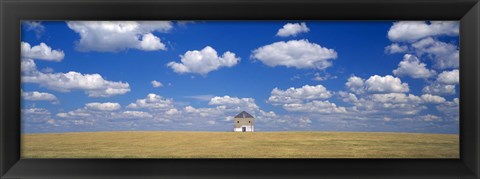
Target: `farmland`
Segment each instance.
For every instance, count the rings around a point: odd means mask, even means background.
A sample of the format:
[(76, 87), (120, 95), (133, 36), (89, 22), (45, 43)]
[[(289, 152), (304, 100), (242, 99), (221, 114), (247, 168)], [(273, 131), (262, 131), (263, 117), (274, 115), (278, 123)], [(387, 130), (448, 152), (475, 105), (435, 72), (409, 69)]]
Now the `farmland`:
[(244, 133), (222, 132), (182, 132), (131, 131), (127, 132), (91, 132), (69, 133), (37, 134), (22, 134), (21, 158), (459, 158), (459, 136), (448, 134), (387, 133), (373, 132), (266, 132)]

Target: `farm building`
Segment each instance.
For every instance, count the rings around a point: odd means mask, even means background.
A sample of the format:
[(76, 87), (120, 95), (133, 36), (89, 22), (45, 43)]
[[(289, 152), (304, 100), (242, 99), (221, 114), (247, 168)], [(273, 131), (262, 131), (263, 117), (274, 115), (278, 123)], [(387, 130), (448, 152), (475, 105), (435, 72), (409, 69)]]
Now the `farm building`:
[(248, 113), (244, 111), (242, 111), (242, 112), (235, 116), (234, 119), (234, 132), (254, 132), (254, 117)]

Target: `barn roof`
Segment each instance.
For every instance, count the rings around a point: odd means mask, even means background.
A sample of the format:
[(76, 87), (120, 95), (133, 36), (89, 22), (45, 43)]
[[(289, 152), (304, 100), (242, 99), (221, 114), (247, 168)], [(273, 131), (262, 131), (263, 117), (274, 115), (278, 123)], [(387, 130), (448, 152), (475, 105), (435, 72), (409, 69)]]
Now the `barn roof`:
[(242, 111), (242, 112), (235, 116), (234, 118), (255, 118), (253, 116), (248, 113), (244, 111)]

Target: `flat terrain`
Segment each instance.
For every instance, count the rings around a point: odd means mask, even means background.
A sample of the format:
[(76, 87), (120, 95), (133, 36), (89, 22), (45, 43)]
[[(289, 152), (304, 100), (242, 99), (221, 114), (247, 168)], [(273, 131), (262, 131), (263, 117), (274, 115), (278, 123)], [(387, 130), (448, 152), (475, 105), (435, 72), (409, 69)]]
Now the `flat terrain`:
[(447, 134), (384, 133), (372, 132), (265, 132), (245, 133), (223, 132), (85, 132), (80, 133), (36, 134), (28, 134), (22, 135), (22, 158), (29, 158), (459, 158), (459, 136)]

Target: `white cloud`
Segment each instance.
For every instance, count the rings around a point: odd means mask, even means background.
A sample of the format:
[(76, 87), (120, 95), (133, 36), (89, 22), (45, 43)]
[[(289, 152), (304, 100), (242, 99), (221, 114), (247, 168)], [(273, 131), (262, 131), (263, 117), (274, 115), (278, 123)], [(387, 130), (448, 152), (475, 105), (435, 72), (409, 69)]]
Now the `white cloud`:
[(426, 122), (437, 121), (441, 120), (442, 119), (438, 116), (429, 114), (428, 115), (420, 116), (419, 118), (424, 121)]
[(166, 50), (165, 46), (158, 37), (152, 34), (152, 32), (168, 32), (172, 27), (172, 23), (167, 21), (69, 21), (67, 23), (68, 27), (76, 32), (80, 35), (80, 40), (76, 42), (76, 49), (82, 51), (89, 51), (112, 52), (124, 50), (132, 48), (146, 51), (159, 50)]
[(43, 92), (34, 91), (30, 92), (26, 92), (22, 91), (22, 98), (26, 100), (35, 101), (52, 101), (57, 102), (58, 100), (56, 96), (52, 94)]
[(110, 103), (112, 102), (100, 103), (96, 102), (94, 103), (88, 103), (84, 106), (88, 109), (103, 111), (112, 111), (119, 110), (121, 107), (122, 106), (118, 103)]
[[(116, 82), (105, 80), (101, 75), (97, 74), (82, 74), (77, 72), (71, 71), (67, 73), (43, 73), (30, 68), (35, 67), (33, 61), (26, 60), (24, 63), (22, 60), (22, 71), (30, 70), (34, 70), (22, 76), (22, 82), (27, 83), (35, 83), (46, 88), (62, 92), (69, 92), (73, 90), (84, 90), (86, 94), (90, 97), (111, 97), (109, 96), (124, 94), (130, 91), (129, 83), (120, 82)], [(27, 69), (23, 69), (24, 66)]]
[(271, 91), (271, 95), (267, 101), (275, 105), (290, 103), (300, 103), (305, 100), (323, 99), (330, 98), (333, 94), (324, 87), (325, 86), (319, 85), (313, 86), (307, 85), (302, 86), (304, 87), (298, 88), (291, 87), (284, 91), (277, 88), (275, 88)]
[(40, 21), (22, 21), (22, 25), (25, 25), (27, 31), (34, 31), (36, 35), (37, 38), (40, 38), (42, 34), (43, 34), (45, 30), (45, 25), (44, 27)]
[(37, 68), (35, 62), (31, 59), (26, 58), (22, 58), (21, 61), (21, 70), (22, 74), (31, 75), (37, 72)]
[(295, 36), (300, 33), (304, 33), (309, 32), (310, 29), (307, 27), (305, 22), (301, 22), (303, 23), (288, 23), (284, 25), (281, 29), (279, 29), (276, 35), (282, 37)]
[(297, 103), (285, 104), (284, 103), (283, 108), (288, 111), (302, 112), (319, 113), (347, 113), (346, 108), (342, 107), (338, 107), (335, 103), (332, 103), (328, 101), (320, 101), (316, 100), (311, 102), (303, 103)]
[(175, 108), (174, 108), (167, 110), (165, 113), (165, 114), (170, 115), (175, 115), (181, 113), (180, 111)]
[(29, 43), (25, 42), (21, 42), (21, 55), (23, 58), (27, 58), (39, 60), (56, 61), (60, 61), (63, 59), (65, 55), (63, 51), (59, 50), (54, 50), (43, 42), (38, 45), (32, 47)]
[(443, 42), (434, 39), (430, 37), (421, 40), (412, 44), (416, 51), (419, 55), (426, 54), (433, 60), (435, 68), (440, 69), (455, 68), (459, 67), (459, 51), (456, 45)]
[(423, 93), (426, 93), (438, 95), (451, 95), (455, 94), (456, 88), (455, 90), (455, 85), (451, 85), (441, 84), (437, 82), (434, 82), (429, 85), (425, 86), (422, 90)]
[(349, 77), (345, 85), (351, 91), (356, 93), (357, 94), (361, 94), (365, 92), (364, 85), (364, 80), (361, 78), (356, 76), (353, 76)]
[(161, 39), (155, 36), (151, 33), (150, 33), (142, 35), (142, 40), (141, 40), (139, 49), (147, 51), (161, 50), (165, 50), (166, 49), (164, 44), (159, 40)]
[(217, 96), (213, 97), (208, 104), (211, 105), (223, 105), (227, 107), (233, 108), (239, 110), (255, 110), (260, 108), (255, 104), (255, 99), (251, 98), (245, 98), (231, 97), (227, 95), (222, 97)]
[(88, 111), (84, 109), (75, 109), (77, 110), (67, 112), (57, 113), (57, 115), (55, 116), (62, 118), (71, 118), (75, 119), (86, 118), (91, 116), (91, 113)]
[(22, 122), (24, 122), (26, 124), (44, 124), (54, 120), (51, 117), (51, 113), (48, 109), (42, 108), (27, 108), (25, 109), (21, 109), (21, 116)]
[(443, 84), (452, 85), (458, 84), (459, 82), (459, 70), (457, 69), (450, 71), (445, 71), (439, 74), (437, 78), (437, 81)]
[(406, 41), (410, 42), (427, 37), (431, 36), (444, 35), (454, 36), (459, 34), (459, 21), (432, 21), (429, 23), (422, 21), (400, 21), (394, 23), (391, 27), (388, 32), (388, 38), (392, 41)]
[(152, 86), (156, 88), (162, 87), (164, 85), (162, 83), (155, 80), (151, 81)]
[(240, 57), (236, 57), (235, 53), (229, 51), (225, 52), (222, 56), (218, 56), (217, 51), (210, 46), (206, 46), (205, 48), (199, 51), (198, 50), (188, 51), (183, 55), (181, 55), (181, 63), (173, 62), (168, 63), (167, 66), (172, 68), (176, 73), (197, 73), (203, 75), (205, 75), (210, 72), (218, 69), (222, 67), (231, 67), (235, 65), (240, 61)]
[(423, 94), (421, 97), (424, 102), (429, 103), (433, 103), (437, 104), (442, 103), (446, 101), (446, 99), (440, 96), (433, 95), (429, 94)]
[(122, 111), (124, 112), (120, 113), (121, 115), (113, 117), (116, 118), (133, 119), (144, 118), (151, 118), (154, 116), (150, 114), (151, 113), (140, 111)]
[(354, 104), (358, 103), (359, 101), (356, 95), (352, 93), (348, 93), (343, 91), (340, 91), (338, 94), (341, 98), (343, 102)]
[(412, 94), (396, 93), (388, 93), (384, 94), (375, 94), (371, 95), (371, 99), (375, 102), (384, 103), (382, 104), (391, 103), (418, 103), (422, 102), (422, 98), (419, 97)]
[(402, 83), (400, 79), (392, 76), (391, 75), (387, 75), (383, 77), (382, 76), (374, 75), (369, 78), (369, 79), (365, 81), (365, 86), (366, 90), (370, 92), (391, 93), (398, 93), (407, 92), (409, 91), (409, 87), (407, 83)]
[(359, 99), (359, 102), (354, 104), (357, 112), (352, 115), (364, 115), (372, 117), (379, 114), (384, 115), (393, 115), (391, 114), (399, 115), (414, 115), (427, 108), (427, 107), (422, 105), (424, 102), (421, 97), (416, 96), (412, 94), (396, 93), (385, 93), (381, 94), (369, 94)]
[(324, 69), (330, 67), (333, 63), (330, 61), (337, 58), (337, 53), (335, 50), (326, 48), (314, 43), (311, 43), (307, 40), (291, 40), (287, 42), (282, 41), (263, 46), (253, 50), (251, 57), (255, 59), (259, 60), (268, 66), (272, 67), (279, 66), (294, 67), (300, 69)]
[(398, 68), (392, 71), (397, 76), (409, 76), (413, 78), (422, 78), (424, 79), (429, 78), (435, 75), (437, 73), (433, 70), (429, 70), (426, 68), (426, 64), (420, 62), (420, 61), (416, 56), (409, 54), (405, 54), (402, 61), (398, 64)]
[(392, 54), (406, 52), (408, 50), (408, 46), (404, 45), (401, 45), (397, 43), (393, 43), (390, 45), (385, 47), (385, 53)]
[(161, 96), (156, 94), (150, 93), (143, 99), (139, 99), (134, 103), (129, 104), (127, 107), (128, 108), (143, 108), (159, 110), (167, 110), (173, 108), (173, 100), (171, 99), (165, 99), (165, 98)]
[(458, 98), (454, 98), (452, 101), (448, 101), (437, 106), (436, 109), (447, 116), (447, 119), (454, 121), (458, 121), (459, 119), (459, 100)]

